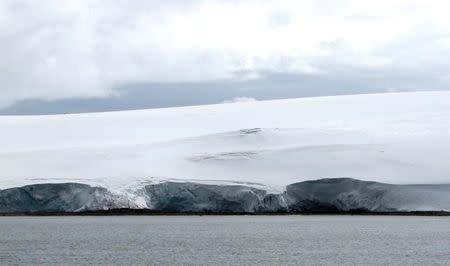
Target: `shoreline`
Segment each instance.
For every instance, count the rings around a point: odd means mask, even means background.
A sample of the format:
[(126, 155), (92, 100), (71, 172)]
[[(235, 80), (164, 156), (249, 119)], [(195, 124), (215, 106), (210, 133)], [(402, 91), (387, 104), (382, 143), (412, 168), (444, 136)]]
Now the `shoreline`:
[(381, 212), (376, 212), (361, 210), (339, 211), (328, 211), (284, 212), (206, 212), (180, 212), (158, 211), (147, 209), (111, 209), (109, 210), (99, 210), (75, 212), (62, 212), (58, 211), (52, 212), (24, 212), (0, 213), (0, 217), (15, 216), (275, 216), (298, 215), (308, 216), (315, 215), (351, 216), (353, 215), (370, 216), (450, 216), (450, 212), (446, 211), (403, 211)]

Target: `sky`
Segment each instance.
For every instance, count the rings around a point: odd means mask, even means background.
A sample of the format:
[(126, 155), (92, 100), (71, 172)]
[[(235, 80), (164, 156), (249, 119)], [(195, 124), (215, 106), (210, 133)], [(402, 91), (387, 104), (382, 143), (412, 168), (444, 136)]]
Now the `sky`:
[(121, 110), (232, 102), (329, 95), (428, 90), (448, 90), (450, 83), (450, 2), (442, 0), (426, 1), (377, 0), (310, 0), (260, 1), (157, 0), (112, 1), (102, 0), (0, 0), (0, 114), (45, 114)]

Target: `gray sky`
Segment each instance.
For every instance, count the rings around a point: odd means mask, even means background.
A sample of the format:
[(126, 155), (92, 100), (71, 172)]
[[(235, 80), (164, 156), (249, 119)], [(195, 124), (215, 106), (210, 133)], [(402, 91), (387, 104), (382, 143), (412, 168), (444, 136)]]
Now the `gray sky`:
[(40, 114), (120, 110), (216, 103), (237, 100), (258, 100), (325, 95), (421, 90), (445, 90), (450, 88), (450, 19), (447, 13), (450, 7), (449, 1), (390, 1), (346, 0), (340, 1), (318, 0), (290, 1), (203, 1), (199, 0), (177, 1), (123, 1), (78, 0), (70, 1), (44, 0), (40, 1), (0, 0), (0, 114)]

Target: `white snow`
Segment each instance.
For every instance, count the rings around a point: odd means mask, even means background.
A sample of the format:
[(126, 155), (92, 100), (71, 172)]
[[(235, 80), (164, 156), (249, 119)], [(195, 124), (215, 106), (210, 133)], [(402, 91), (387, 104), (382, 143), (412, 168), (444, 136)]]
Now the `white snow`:
[(263, 186), (279, 191), (287, 184), (310, 179), (341, 177), (348, 177), (392, 183), (450, 183), (450, 92), (416, 92), (324, 97), (266, 101), (245, 102), (200, 106), (101, 113), (43, 116), (0, 116), (0, 189), (35, 183), (62, 182), (77, 182), (103, 186), (116, 190), (133, 188), (142, 184), (164, 180), (192, 180), (205, 183), (248, 183), (254, 186)]

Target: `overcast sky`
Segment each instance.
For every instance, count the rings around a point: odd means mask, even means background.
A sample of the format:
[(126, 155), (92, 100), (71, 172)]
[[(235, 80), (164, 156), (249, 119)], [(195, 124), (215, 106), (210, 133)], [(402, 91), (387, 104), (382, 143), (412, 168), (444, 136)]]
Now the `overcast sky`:
[(117, 110), (215, 103), (226, 101), (257, 100), (324, 95), (421, 90), (450, 90), (450, 5), (450, 1), (340, 0), (247, 1), (155, 0), (71, 1), (49, 0), (0, 0), (0, 114), (38, 114)]

